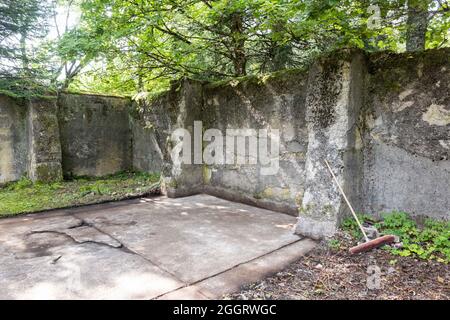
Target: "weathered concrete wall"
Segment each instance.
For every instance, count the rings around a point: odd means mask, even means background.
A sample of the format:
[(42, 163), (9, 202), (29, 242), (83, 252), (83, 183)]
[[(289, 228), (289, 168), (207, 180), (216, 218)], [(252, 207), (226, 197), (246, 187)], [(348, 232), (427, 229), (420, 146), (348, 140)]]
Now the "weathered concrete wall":
[(61, 150), (60, 146), (58, 122), (56, 116), (56, 99), (35, 99), (30, 101), (22, 99), (15, 99), (5, 96), (0, 96), (0, 183), (4, 183), (17, 180), (26, 175), (34, 181), (53, 181), (62, 179), (61, 160)]
[(332, 236), (336, 232), (339, 222), (348, 209), (325, 164), (326, 159), (344, 190), (357, 210), (361, 205), (361, 200), (359, 196), (361, 189), (360, 175), (363, 171), (360, 164), (361, 156), (361, 146), (358, 128), (359, 115), (362, 102), (364, 82), (364, 58), (361, 54), (349, 51), (341, 53), (338, 57), (326, 59), (319, 61), (311, 68), (309, 80), (308, 94), (306, 103), (309, 140), (306, 161), (306, 172), (305, 193), (301, 204), (299, 218), (296, 231), (301, 234), (316, 238)]
[[(296, 232), (315, 238), (331, 236), (348, 210), (323, 161), (328, 160), (357, 211), (375, 215), (392, 210), (403, 210), (414, 214), (450, 219), (450, 51), (446, 49), (413, 54), (382, 54), (368, 55), (355, 51), (343, 51), (318, 61), (308, 70), (279, 73), (265, 78), (244, 78), (222, 83), (208, 84), (184, 79), (173, 84), (171, 90), (154, 98), (142, 97), (132, 104), (130, 100), (110, 97), (63, 94), (58, 99), (58, 109), (52, 101), (34, 101), (23, 104), (0, 95), (0, 183), (18, 179), (25, 171), (35, 180), (59, 180), (61, 168), (65, 174), (83, 175), (103, 175), (129, 169), (162, 172), (164, 190), (170, 196), (177, 197), (203, 192), (272, 209), (299, 216)], [(261, 164), (193, 164), (173, 163), (171, 156), (180, 141), (194, 142), (194, 121), (203, 121), (203, 131), (214, 128), (225, 135), (226, 129), (281, 130), (279, 170), (275, 175), (263, 175)], [(187, 137), (172, 141), (172, 133), (179, 128), (187, 129)], [(201, 141), (196, 145), (202, 154), (208, 143)], [(225, 152), (224, 157), (239, 155), (241, 151), (235, 149), (230, 155)], [(193, 163), (195, 146), (188, 154)], [(267, 141), (259, 139), (259, 145)]]
[(133, 168), (139, 171), (146, 172), (161, 172), (163, 165), (163, 156), (162, 151), (158, 143), (157, 138), (158, 137), (153, 126), (149, 123), (145, 123), (145, 120), (142, 119), (138, 116), (131, 117), (132, 143), (132, 154)]
[[(138, 169), (146, 171), (159, 171), (158, 154), (157, 145), (151, 145), (152, 141), (139, 150), (139, 141), (153, 136), (146, 136), (146, 131), (136, 125), (130, 120), (131, 100), (123, 98), (89, 95), (67, 94), (63, 93), (57, 98), (37, 98), (29, 101), (0, 96), (0, 183), (18, 180), (21, 176), (26, 175), (34, 181), (48, 181), (60, 180), (63, 174), (81, 176), (102, 176), (125, 170)], [(137, 141), (137, 147), (133, 153), (133, 139)]]
[(28, 142), (27, 117), (28, 109), (26, 105), (23, 101), (19, 101), (6, 96), (0, 95), (0, 184), (11, 181), (17, 180), (27, 172), (28, 162)]
[(58, 104), (59, 108), (58, 113), (62, 151), (62, 163), (64, 174), (80, 176), (101, 176), (115, 173), (119, 171), (132, 169), (132, 134), (129, 119), (131, 100), (121, 98), (89, 95), (67, 94), (60, 94)]
[(36, 99), (29, 102), (29, 115), (28, 119), (29, 125), (29, 148), (29, 168), (28, 175), (34, 181), (45, 181), (43, 182), (62, 180), (61, 152), (61, 148), (59, 132), (59, 126), (57, 116), (57, 110), (56, 99)]
[[(204, 178), (205, 192), (229, 199), (243, 202), (296, 215), (304, 193), (306, 152), (308, 143), (308, 136), (305, 115), (305, 105), (306, 87), (308, 74), (304, 71), (292, 71), (266, 78), (255, 78), (251, 77), (240, 81), (236, 80), (222, 84), (211, 84), (204, 87), (203, 125), (205, 130), (211, 128), (219, 129), (225, 137), (227, 129), (266, 129), (269, 133), (273, 129), (280, 130), (280, 147), (279, 168), (276, 174), (267, 175), (262, 172), (262, 167), (269, 167), (261, 164), (260, 159), (253, 159), (256, 164), (241, 164), (211, 165), (204, 165)], [(230, 155), (225, 151), (225, 160), (236, 159), (240, 152), (235, 145), (235, 150)], [(258, 144), (271, 144), (255, 135)], [(224, 138), (224, 149), (228, 146)]]
[[(134, 105), (133, 121), (134, 143), (133, 151), (134, 165), (138, 168), (143, 169), (148, 168), (152, 170), (160, 168), (163, 182), (162, 187), (167, 195), (173, 197), (192, 195), (203, 191), (203, 173), (201, 165), (173, 163), (171, 154), (174, 144), (170, 136), (177, 128), (184, 128), (193, 136), (194, 121), (202, 118), (202, 86), (199, 82), (188, 80), (183, 80), (172, 84), (171, 90), (153, 99), (148, 99), (144, 96), (140, 97)], [(156, 159), (156, 163), (150, 163), (150, 159)]]
[(450, 219), (450, 50), (438, 50), (411, 55), (407, 54), (401, 55), (378, 54), (370, 57), (368, 86), (366, 105), (366, 124), (364, 158), (365, 173), (364, 178), (364, 211), (373, 214), (395, 210), (402, 210), (415, 215), (424, 215)]
[[(357, 51), (343, 51), (317, 61), (309, 70), (283, 73), (264, 79), (250, 78), (234, 80), (226, 83), (204, 84), (188, 81), (156, 99), (141, 105), (140, 128), (135, 131), (135, 161), (141, 168), (149, 168), (154, 156), (137, 156), (157, 141), (158, 149), (157, 164), (161, 161), (172, 188), (168, 195), (176, 196), (203, 192), (292, 214), (300, 213), (296, 232), (315, 238), (328, 237), (335, 233), (340, 222), (349, 212), (323, 161), (328, 160), (345, 191), (357, 211), (375, 215), (391, 210), (404, 210), (416, 215), (423, 215), (449, 219), (450, 215), (450, 194), (449, 154), (450, 150), (449, 55), (448, 49), (412, 55), (366, 55)], [(280, 170), (275, 176), (260, 175), (261, 165), (173, 165), (170, 158), (170, 134), (176, 127), (188, 128), (192, 136), (192, 125), (195, 120), (203, 121), (203, 131), (214, 128), (225, 134), (226, 129), (279, 129), (281, 134)], [(151, 127), (146, 135), (141, 132), (144, 125)], [(204, 142), (202, 151), (208, 143)]]

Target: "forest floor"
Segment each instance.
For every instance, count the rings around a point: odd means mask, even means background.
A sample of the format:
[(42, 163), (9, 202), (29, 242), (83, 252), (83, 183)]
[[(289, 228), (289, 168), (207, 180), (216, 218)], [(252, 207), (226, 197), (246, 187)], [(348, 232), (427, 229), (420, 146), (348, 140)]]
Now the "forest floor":
[(422, 260), (417, 258), (396, 256), (383, 249), (377, 249), (364, 254), (352, 255), (347, 250), (356, 244), (348, 234), (342, 232), (331, 242), (323, 242), (303, 258), (294, 263), (284, 270), (262, 281), (243, 287), (241, 291), (224, 297), (226, 299), (248, 300), (252, 299), (279, 299), (283, 300), (298, 299), (302, 300), (307, 299), (319, 300), (336, 299), (374, 300), (379, 299), (387, 300), (424, 299), (450, 299), (450, 268), (448, 264), (431, 260)]
[(0, 217), (12, 216), (23, 213), (30, 213), (53, 209), (71, 207), (83, 205), (122, 200), (146, 195), (158, 192), (159, 188), (154, 185), (159, 181), (159, 174), (124, 172), (118, 174), (96, 178), (78, 177), (70, 180), (51, 183), (32, 183), (29, 179), (23, 178), (17, 182), (10, 183), (0, 188)]

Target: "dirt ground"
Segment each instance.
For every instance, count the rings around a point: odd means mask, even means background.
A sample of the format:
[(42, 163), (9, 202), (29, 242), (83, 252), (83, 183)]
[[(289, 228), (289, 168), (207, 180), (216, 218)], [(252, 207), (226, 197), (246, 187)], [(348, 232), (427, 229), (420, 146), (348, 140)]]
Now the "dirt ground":
[(312, 299), (317, 300), (340, 299), (365, 299), (369, 300), (380, 299), (394, 300), (415, 299), (442, 299), (446, 300), (450, 299), (450, 269), (449, 265), (432, 261), (425, 261), (409, 257), (403, 257), (395, 256), (385, 250), (377, 249), (365, 254), (353, 255), (348, 254), (348, 248), (355, 244), (342, 233), (339, 237), (340, 247), (331, 248), (327, 243), (323, 243), (307, 255), (284, 270), (269, 278), (242, 288), (242, 291), (223, 297), (227, 299), (237, 299), (241, 300), (254, 299), (280, 299), (284, 300), (297, 299)]

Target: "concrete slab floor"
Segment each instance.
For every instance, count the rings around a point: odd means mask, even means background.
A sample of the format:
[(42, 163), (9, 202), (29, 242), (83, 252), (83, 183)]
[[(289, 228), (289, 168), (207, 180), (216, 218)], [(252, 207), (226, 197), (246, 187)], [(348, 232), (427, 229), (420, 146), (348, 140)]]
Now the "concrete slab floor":
[(147, 198), (55, 211), (0, 220), (0, 299), (204, 299), (219, 298), (224, 294), (237, 290), (241, 285), (258, 280), (269, 274), (273, 273), (299, 258), (315, 246), (313, 241), (293, 235), (294, 217), (205, 195), (199, 195), (186, 198), (170, 199), (163, 197)]

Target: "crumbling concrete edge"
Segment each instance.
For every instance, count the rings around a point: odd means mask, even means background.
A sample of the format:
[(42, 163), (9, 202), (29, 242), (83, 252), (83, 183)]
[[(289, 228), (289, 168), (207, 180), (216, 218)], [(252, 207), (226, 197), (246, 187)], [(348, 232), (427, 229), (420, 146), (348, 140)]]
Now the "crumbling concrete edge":
[(164, 294), (156, 298), (158, 300), (191, 300), (219, 299), (226, 295), (238, 291), (245, 285), (258, 281), (274, 274), (287, 267), (287, 266), (301, 258), (316, 247), (317, 243), (310, 239), (301, 239), (272, 251), (261, 256), (245, 262), (221, 272), (215, 275)]

